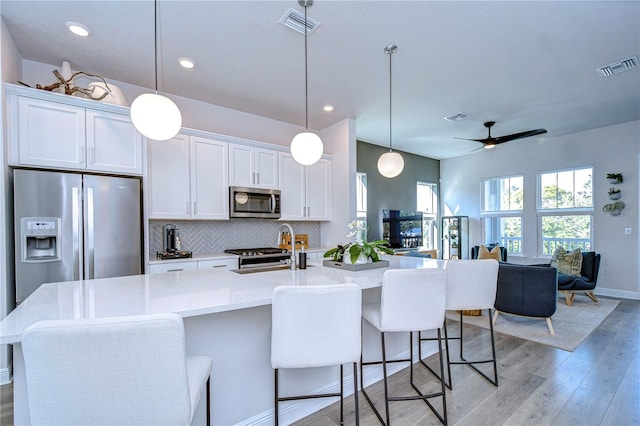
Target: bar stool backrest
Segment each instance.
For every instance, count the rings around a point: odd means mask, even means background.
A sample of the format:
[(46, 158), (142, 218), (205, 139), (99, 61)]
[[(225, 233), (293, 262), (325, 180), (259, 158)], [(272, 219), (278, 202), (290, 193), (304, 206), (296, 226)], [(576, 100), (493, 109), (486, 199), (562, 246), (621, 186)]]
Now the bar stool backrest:
[(380, 330), (385, 332), (426, 330), (440, 328), (444, 322), (446, 286), (446, 272), (442, 269), (391, 269), (384, 272), (381, 294), (380, 317)]
[(158, 425), (164, 424), (189, 425), (192, 415), (187, 372), (184, 330), (182, 318), (175, 313), (153, 315), (90, 319), (41, 321), (28, 328), (23, 335), (22, 346), (24, 357), (30, 417), (33, 425), (112, 425), (117, 424)]
[(493, 259), (460, 260), (448, 261), (446, 265), (447, 282), (446, 310), (492, 309), (495, 303), (499, 262)]
[(272, 304), (272, 326), (271, 363), (273, 368), (302, 368), (328, 366), (357, 362), (360, 357), (362, 291), (357, 284), (333, 284), (331, 285), (279, 286), (274, 290)]

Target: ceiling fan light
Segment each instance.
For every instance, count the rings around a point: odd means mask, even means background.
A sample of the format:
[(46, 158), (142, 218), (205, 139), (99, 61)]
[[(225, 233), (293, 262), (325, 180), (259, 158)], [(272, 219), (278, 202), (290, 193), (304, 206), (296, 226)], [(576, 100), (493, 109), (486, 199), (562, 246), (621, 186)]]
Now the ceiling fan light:
[(323, 153), (323, 143), (319, 136), (314, 133), (307, 131), (297, 134), (292, 141), (290, 147), (290, 151), (294, 159), (299, 163), (303, 165), (311, 165), (317, 162), (321, 157)]
[(496, 147), (496, 145), (492, 143), (486, 143), (488, 144), (484, 144), (483, 148), (486, 149), (492, 149)]
[(385, 177), (389, 178), (393, 178), (399, 175), (403, 170), (404, 166), (404, 162), (403, 158), (400, 154), (396, 152), (391, 151), (385, 153), (381, 155), (377, 163), (378, 171)]
[(132, 103), (130, 113), (132, 121), (136, 129), (145, 136), (150, 139), (161, 141), (167, 140), (173, 138), (179, 132), (182, 125), (182, 119), (180, 111), (174, 102), (165, 96), (154, 93), (146, 93), (137, 97)]

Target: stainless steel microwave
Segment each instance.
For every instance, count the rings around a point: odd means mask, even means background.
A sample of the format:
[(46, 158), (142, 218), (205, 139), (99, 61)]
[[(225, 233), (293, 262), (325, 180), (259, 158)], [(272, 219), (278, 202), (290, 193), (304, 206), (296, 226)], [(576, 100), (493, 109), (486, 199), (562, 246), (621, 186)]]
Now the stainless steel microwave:
[(235, 218), (259, 218), (276, 219), (280, 218), (280, 190), (256, 188), (236, 187), (230, 187), (229, 193), (230, 197), (230, 217)]

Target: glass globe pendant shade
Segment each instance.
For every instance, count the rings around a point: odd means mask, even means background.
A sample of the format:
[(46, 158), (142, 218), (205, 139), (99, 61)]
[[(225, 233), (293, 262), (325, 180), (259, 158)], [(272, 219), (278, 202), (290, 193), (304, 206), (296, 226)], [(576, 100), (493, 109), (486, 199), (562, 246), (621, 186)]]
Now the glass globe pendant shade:
[(132, 121), (136, 129), (145, 136), (150, 139), (161, 141), (167, 140), (173, 138), (179, 131), (182, 125), (182, 119), (180, 111), (174, 102), (165, 96), (154, 93), (146, 93), (137, 97), (132, 103), (130, 112)]
[(323, 153), (323, 143), (319, 136), (314, 133), (307, 131), (297, 134), (293, 139), (290, 146), (290, 150), (293, 157), (297, 162), (303, 165), (311, 165), (317, 162), (321, 157)]
[(404, 167), (404, 162), (403, 158), (400, 154), (396, 152), (391, 151), (385, 153), (381, 155), (377, 163), (378, 170), (382, 176), (389, 178), (393, 178), (399, 175), (402, 171)]

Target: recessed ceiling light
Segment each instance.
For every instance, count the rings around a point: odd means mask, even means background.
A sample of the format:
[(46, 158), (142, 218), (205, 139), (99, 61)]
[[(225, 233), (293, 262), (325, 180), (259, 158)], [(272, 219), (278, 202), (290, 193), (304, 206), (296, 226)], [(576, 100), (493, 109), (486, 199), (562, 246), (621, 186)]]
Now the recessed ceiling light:
[(325, 105), (322, 107), (324, 111), (329, 112), (334, 110), (334, 106), (332, 105)]
[(181, 66), (185, 68), (190, 69), (194, 68), (195, 64), (193, 60), (189, 58), (183, 57), (182, 57), (178, 59), (178, 61)]
[(65, 24), (70, 31), (75, 34), (82, 37), (86, 37), (92, 34), (92, 32), (89, 28), (82, 24), (75, 22), (70, 21), (65, 23)]

